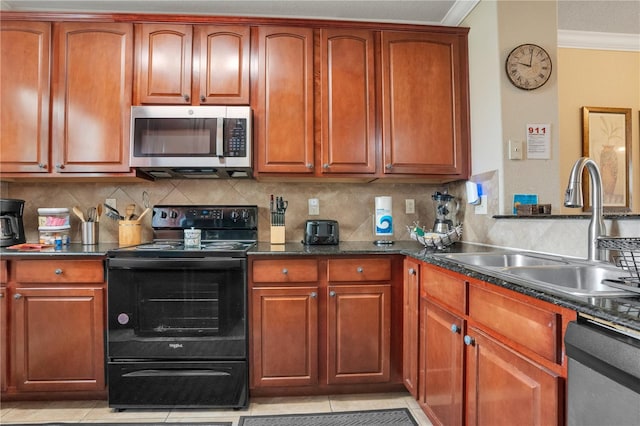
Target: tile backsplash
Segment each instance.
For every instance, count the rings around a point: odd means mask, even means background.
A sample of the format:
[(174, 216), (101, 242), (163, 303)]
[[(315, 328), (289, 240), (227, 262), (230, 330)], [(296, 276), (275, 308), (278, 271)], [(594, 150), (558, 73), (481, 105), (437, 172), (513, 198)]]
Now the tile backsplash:
[[(118, 211), (124, 212), (126, 205), (134, 202), (138, 207), (137, 214), (141, 212), (143, 203), (142, 196), (144, 190), (150, 195), (150, 205), (167, 204), (259, 205), (259, 241), (269, 241), (269, 204), (270, 194), (281, 196), (288, 201), (286, 237), (287, 242), (299, 242), (303, 238), (304, 222), (309, 219), (333, 219), (339, 221), (341, 241), (373, 241), (373, 209), (375, 196), (388, 195), (393, 197), (394, 240), (409, 240), (406, 226), (416, 221), (429, 228), (434, 224), (434, 203), (430, 196), (435, 192), (444, 190), (448, 186), (427, 184), (357, 183), (328, 183), (318, 182), (300, 183), (260, 182), (253, 180), (162, 180), (154, 182), (119, 183), (25, 183), (15, 182), (2, 185), (2, 197), (26, 200), (24, 222), (28, 242), (38, 241), (37, 209), (43, 207), (66, 207), (70, 209), (75, 206), (85, 209), (103, 202), (108, 198), (116, 199)], [(101, 242), (118, 242), (118, 222), (102, 215), (99, 234)], [(80, 242), (80, 221), (72, 214), (71, 223), (71, 242)], [(320, 203), (320, 216), (308, 216), (308, 198), (318, 198)], [(144, 219), (143, 241), (152, 240), (151, 215)], [(405, 199), (415, 199), (415, 214), (405, 214)], [(448, 189), (452, 192), (456, 184)]]

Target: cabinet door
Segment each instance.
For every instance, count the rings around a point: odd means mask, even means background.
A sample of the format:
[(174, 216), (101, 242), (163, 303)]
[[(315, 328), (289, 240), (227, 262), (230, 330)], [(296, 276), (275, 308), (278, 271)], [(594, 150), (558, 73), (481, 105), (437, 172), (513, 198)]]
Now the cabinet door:
[(467, 406), (467, 425), (561, 425), (562, 414), (560, 401), (562, 380), (558, 375), (526, 359), (470, 326), (466, 339), (470, 343), (466, 348)]
[(293, 173), (314, 174), (314, 144), (313, 55), (313, 30), (304, 28), (261, 27), (258, 30), (258, 94), (254, 119), (257, 124), (257, 173)]
[(103, 390), (105, 386), (104, 357), (104, 297), (102, 288), (19, 288), (15, 289), (13, 308), (13, 319), (15, 327), (15, 373), (17, 389), (25, 391), (80, 391)]
[(0, 88), (0, 163), (2, 172), (47, 172), (49, 168), (49, 115), (51, 27), (49, 23), (39, 22), (23, 22), (1, 21), (0, 26)]
[(456, 35), (403, 32), (382, 32), (382, 65), (383, 161), (385, 174), (417, 174), (458, 176), (464, 179), (468, 174), (469, 139), (468, 128), (468, 97), (466, 69), (466, 39)]
[(133, 24), (114, 23), (63, 22), (54, 27), (54, 72), (52, 134), (53, 162), (56, 172), (129, 172), (130, 116), (133, 70)]
[(424, 332), (421, 338), (420, 348), (424, 354), (424, 381), (421, 385), (421, 392), (420, 399), (432, 416), (437, 418), (439, 425), (463, 425), (463, 375), (464, 371), (463, 360), (463, 319), (423, 299), (423, 310)]
[(327, 380), (329, 384), (371, 383), (388, 382), (390, 375), (390, 335), (391, 285), (366, 285), (337, 285), (328, 287), (327, 318)]
[(403, 306), (403, 379), (406, 389), (417, 399), (418, 397), (418, 367), (419, 345), (419, 303), (420, 263), (407, 257), (404, 261)]
[(251, 338), (251, 363), (252, 367), (251, 380), (252, 387), (286, 386), (299, 386), (316, 385), (318, 381), (318, 286), (309, 287), (271, 288), (253, 288), (252, 293), (251, 324), (250, 328)]
[(199, 104), (232, 104), (249, 105), (249, 66), (250, 44), (250, 28), (241, 26), (195, 26), (194, 33), (194, 69), (194, 75), (198, 72), (198, 78), (194, 78), (194, 96), (198, 96)]
[(322, 173), (374, 173), (376, 156), (374, 52), (374, 32), (363, 30), (323, 29), (320, 33), (321, 113), (322, 120), (321, 149)]
[(138, 24), (136, 28), (136, 53), (137, 57), (136, 80), (136, 87), (137, 91), (136, 104), (191, 104), (192, 68), (192, 45), (193, 31), (191, 25), (151, 24)]
[(4, 392), (7, 388), (7, 383), (8, 367), (7, 363), (8, 357), (8, 342), (7, 338), (8, 324), (8, 315), (7, 288), (0, 284), (0, 391)]

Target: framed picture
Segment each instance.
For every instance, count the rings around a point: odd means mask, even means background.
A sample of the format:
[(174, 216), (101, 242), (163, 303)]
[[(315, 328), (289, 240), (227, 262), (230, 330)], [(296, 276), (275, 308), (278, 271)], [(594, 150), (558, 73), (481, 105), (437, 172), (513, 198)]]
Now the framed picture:
[[(604, 209), (608, 211), (630, 211), (630, 184), (631, 156), (631, 108), (583, 107), (583, 155), (591, 158), (596, 162), (602, 174), (603, 198)], [(583, 179), (583, 192), (585, 197), (584, 210), (590, 209), (589, 191), (587, 187), (590, 183), (588, 179)]]

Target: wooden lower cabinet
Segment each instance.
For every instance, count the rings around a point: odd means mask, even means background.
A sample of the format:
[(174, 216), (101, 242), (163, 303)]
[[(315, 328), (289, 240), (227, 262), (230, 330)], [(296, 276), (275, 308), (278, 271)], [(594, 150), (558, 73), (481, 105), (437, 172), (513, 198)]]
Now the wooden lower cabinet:
[[(16, 398), (24, 399), (26, 394), (36, 398), (55, 398), (59, 395), (78, 398), (99, 398), (105, 395), (106, 386), (105, 373), (105, 328), (106, 284), (104, 280), (103, 260), (62, 260), (54, 259), (38, 260), (8, 260), (9, 270), (6, 293), (9, 297), (2, 298), (2, 325), (7, 334), (6, 339), (8, 345), (2, 344), (2, 350), (8, 347), (8, 352), (3, 354), (9, 361), (2, 360), (3, 376), (2, 399)], [(7, 319), (11, 326), (6, 330)]]
[[(7, 333), (8, 329), (8, 313), (7, 290), (4, 282), (0, 282), (0, 392), (5, 392), (7, 388), (8, 365), (7, 361), (8, 345)], [(2, 267), (4, 270), (6, 262), (2, 260)]]
[[(565, 421), (564, 405), (566, 378), (566, 359), (562, 345), (563, 333), (568, 322), (575, 319), (575, 312), (481, 281), (431, 265), (421, 264), (419, 360), (419, 403), (434, 425), (562, 425)], [(413, 347), (405, 342), (405, 349)]]
[(419, 387), (419, 355), (422, 351), (419, 348), (420, 323), (419, 320), (419, 297), (420, 275), (420, 262), (407, 257), (404, 261), (403, 307), (403, 381), (405, 386), (414, 398), (418, 399)]
[(505, 346), (477, 329), (470, 327), (466, 339), (466, 375), (467, 381), (466, 400), (467, 411), (466, 416), (468, 425), (562, 425), (559, 415), (562, 411), (559, 405), (563, 381), (558, 374), (548, 370)]
[(252, 303), (251, 337), (253, 358), (251, 366), (253, 385), (261, 387), (315, 385), (318, 381), (318, 286), (297, 286), (295, 287), (265, 288), (255, 288), (251, 291)]
[(250, 341), (251, 389), (275, 395), (279, 392), (299, 394), (329, 392), (344, 389), (359, 391), (373, 385), (400, 387), (401, 353), (393, 349), (394, 342), (401, 347), (401, 335), (392, 338), (392, 330), (401, 327), (401, 306), (394, 308), (392, 298), (401, 301), (392, 278), (393, 264), (400, 273), (401, 257), (391, 258), (386, 256), (354, 257), (311, 257), (305, 256), (276, 259), (257, 258), (249, 260), (250, 306)]

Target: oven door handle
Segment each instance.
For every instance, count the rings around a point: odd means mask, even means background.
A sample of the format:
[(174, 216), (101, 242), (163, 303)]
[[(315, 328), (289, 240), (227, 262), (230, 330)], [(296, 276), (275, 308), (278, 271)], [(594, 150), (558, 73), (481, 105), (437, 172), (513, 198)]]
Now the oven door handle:
[(167, 369), (145, 369), (124, 374), (123, 377), (170, 377), (193, 376), (231, 376), (231, 373), (225, 371), (221, 371), (208, 369), (187, 369), (183, 370)]
[(214, 258), (157, 258), (149, 259), (137, 258), (133, 259), (129, 258), (112, 258), (108, 259), (108, 269), (144, 269), (148, 270), (169, 269), (183, 268), (207, 270), (236, 269), (245, 267), (246, 259), (240, 258), (220, 257)]

